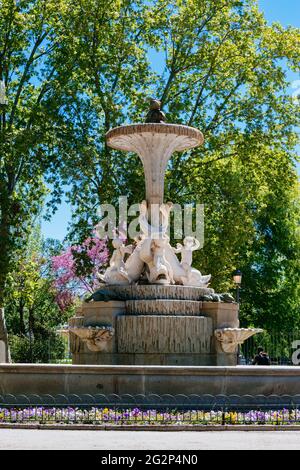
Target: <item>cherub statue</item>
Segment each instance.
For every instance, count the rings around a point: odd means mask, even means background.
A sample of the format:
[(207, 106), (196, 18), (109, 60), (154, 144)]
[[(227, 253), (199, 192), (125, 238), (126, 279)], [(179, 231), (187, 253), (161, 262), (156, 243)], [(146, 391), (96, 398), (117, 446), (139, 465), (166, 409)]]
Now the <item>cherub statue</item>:
[(174, 252), (177, 253), (181, 253), (181, 265), (183, 268), (185, 272), (185, 276), (188, 280), (189, 278), (191, 273), (192, 267), (192, 263), (193, 251), (197, 250), (200, 246), (200, 242), (195, 238), (190, 236), (188, 236), (184, 238), (183, 242), (183, 246), (179, 243), (177, 243), (177, 248), (173, 248)]
[(146, 117), (146, 123), (158, 123), (165, 122), (166, 118), (165, 114), (161, 111), (161, 101), (154, 99), (150, 99), (150, 109)]
[(127, 253), (130, 254), (132, 253), (132, 245), (125, 246), (122, 239), (118, 237), (118, 238), (113, 239), (112, 244), (115, 249), (112, 256), (110, 260), (110, 267), (118, 271), (119, 272), (126, 272), (124, 258)]

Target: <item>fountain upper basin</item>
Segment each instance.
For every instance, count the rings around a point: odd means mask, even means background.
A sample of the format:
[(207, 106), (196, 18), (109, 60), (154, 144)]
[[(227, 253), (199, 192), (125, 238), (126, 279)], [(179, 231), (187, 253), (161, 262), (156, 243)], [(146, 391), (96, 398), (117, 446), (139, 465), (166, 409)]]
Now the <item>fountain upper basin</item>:
[(197, 129), (187, 126), (174, 124), (158, 123), (145, 123), (143, 124), (136, 124), (117, 127), (107, 132), (106, 137), (107, 144), (114, 149), (129, 151), (139, 153), (139, 148), (140, 138), (144, 138), (147, 137), (151, 139), (169, 141), (173, 143), (172, 148), (172, 152), (177, 151), (181, 151), (202, 145), (204, 141), (203, 134)]

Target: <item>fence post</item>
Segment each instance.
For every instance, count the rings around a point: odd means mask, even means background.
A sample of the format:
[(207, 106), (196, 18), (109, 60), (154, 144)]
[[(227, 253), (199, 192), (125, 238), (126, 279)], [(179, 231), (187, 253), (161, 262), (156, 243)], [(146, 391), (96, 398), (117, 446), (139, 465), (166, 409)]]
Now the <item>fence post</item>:
[(9, 347), (8, 340), (8, 336), (5, 321), (4, 313), (4, 309), (0, 307), (0, 363), (10, 363), (11, 361)]

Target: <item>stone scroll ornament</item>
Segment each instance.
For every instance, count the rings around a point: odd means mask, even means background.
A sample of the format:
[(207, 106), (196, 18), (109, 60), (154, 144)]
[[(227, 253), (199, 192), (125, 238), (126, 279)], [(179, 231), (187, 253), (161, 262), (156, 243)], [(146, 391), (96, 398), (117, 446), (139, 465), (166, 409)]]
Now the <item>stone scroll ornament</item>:
[(250, 329), (242, 328), (224, 328), (215, 330), (215, 337), (219, 343), (222, 351), (226, 353), (235, 353), (238, 346), (244, 343), (247, 339), (256, 334), (264, 331), (261, 329), (248, 328)]
[[(202, 144), (204, 140), (202, 133), (196, 129), (187, 126), (164, 123), (165, 117), (160, 108), (160, 104), (158, 100), (151, 99), (149, 111), (146, 118), (146, 123), (118, 127), (109, 131), (106, 135), (107, 145), (115, 149), (133, 152), (139, 155), (144, 167), (146, 192), (146, 200), (141, 203), (139, 221), (141, 229), (141, 235), (134, 245), (126, 246), (117, 236), (113, 241), (114, 251), (108, 267), (102, 278), (105, 283), (111, 285), (128, 285), (136, 283), (144, 276), (150, 284), (174, 284), (197, 287), (207, 287), (211, 277), (210, 275), (203, 276), (200, 271), (192, 267), (192, 252), (200, 248), (200, 244), (194, 237), (186, 237), (183, 241), (183, 245), (178, 244), (176, 249), (171, 247), (167, 233), (172, 203), (164, 203), (163, 199), (164, 191), (164, 180), (167, 164), (173, 153), (196, 147)], [(177, 254), (181, 254), (181, 261), (177, 258)]]

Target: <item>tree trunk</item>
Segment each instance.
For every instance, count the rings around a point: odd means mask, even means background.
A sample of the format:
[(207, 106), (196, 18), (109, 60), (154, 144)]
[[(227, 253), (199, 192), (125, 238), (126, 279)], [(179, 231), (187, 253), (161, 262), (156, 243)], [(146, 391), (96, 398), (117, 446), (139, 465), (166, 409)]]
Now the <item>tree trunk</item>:
[(4, 306), (4, 294), (7, 277), (9, 270), (10, 256), (10, 228), (9, 217), (7, 209), (2, 206), (0, 210), (1, 210), (0, 228), (0, 306)]
[(19, 305), (19, 330), (21, 334), (25, 335), (26, 327), (25, 329), (24, 311), (24, 303), (21, 298)]
[(29, 309), (29, 317), (28, 321), (29, 325), (29, 330), (30, 334), (33, 334), (34, 332), (34, 308), (32, 307), (30, 308)]

